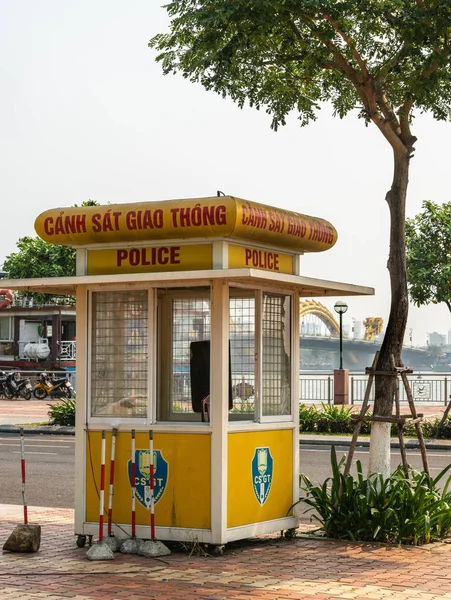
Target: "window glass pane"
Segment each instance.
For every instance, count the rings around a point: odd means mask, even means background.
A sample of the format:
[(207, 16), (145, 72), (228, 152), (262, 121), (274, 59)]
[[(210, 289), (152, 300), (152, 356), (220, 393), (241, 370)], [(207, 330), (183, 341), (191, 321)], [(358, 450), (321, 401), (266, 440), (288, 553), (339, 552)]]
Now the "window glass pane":
[(91, 378), (91, 416), (104, 415), (114, 417), (147, 417), (148, 353), (148, 300), (146, 291), (130, 291), (112, 292), (93, 292), (92, 319)]
[(10, 317), (0, 317), (0, 341), (4, 342), (5, 341), (12, 341), (12, 318)]
[(264, 293), (263, 298), (262, 323), (262, 412), (263, 416), (276, 415), (291, 415), (291, 325), (290, 296), (270, 294)]
[[(184, 415), (194, 414), (191, 398), (190, 359), (190, 346), (191, 342), (210, 340), (210, 299), (181, 298), (172, 300), (172, 346), (171, 401), (171, 414), (172, 418), (183, 420)], [(206, 375), (209, 380), (209, 371)]]
[(229, 332), (231, 359), (232, 386), (233, 400), (233, 408), (230, 414), (231, 419), (241, 417), (247, 419), (253, 419), (255, 406), (255, 300), (253, 296), (241, 298), (234, 297), (230, 298), (230, 325)]

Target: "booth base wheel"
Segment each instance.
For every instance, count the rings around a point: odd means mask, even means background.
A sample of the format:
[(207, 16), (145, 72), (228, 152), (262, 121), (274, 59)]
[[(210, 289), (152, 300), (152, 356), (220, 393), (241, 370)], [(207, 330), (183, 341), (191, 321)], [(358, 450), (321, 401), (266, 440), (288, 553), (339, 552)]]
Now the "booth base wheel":
[(287, 529), (284, 533), (284, 537), (287, 539), (293, 539), (296, 535), (296, 528), (289, 528), (291, 529)]
[(225, 545), (210, 544), (208, 549), (210, 554), (215, 557), (222, 556), (224, 553)]
[(76, 543), (77, 547), (81, 548), (85, 547), (87, 539), (88, 537), (88, 542), (89, 546), (92, 546), (92, 540), (93, 536), (91, 535), (79, 535), (78, 534)]

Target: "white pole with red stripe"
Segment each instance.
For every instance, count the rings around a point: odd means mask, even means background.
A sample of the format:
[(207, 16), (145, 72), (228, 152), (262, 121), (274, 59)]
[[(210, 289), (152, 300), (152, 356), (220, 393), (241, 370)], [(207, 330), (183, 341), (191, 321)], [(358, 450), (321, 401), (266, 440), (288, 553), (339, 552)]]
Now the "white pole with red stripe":
[(112, 512), (113, 504), (114, 482), (115, 458), (115, 452), (117, 429), (113, 427), (112, 434), (111, 449), (110, 470), (109, 491), (108, 514), (108, 536), (112, 536)]
[(100, 501), (99, 516), (99, 542), (103, 541), (104, 512), (104, 498), (105, 476), (105, 452), (106, 438), (106, 434), (105, 430), (102, 430), (101, 455), (101, 461), (100, 484), (100, 492), (99, 497)]
[(136, 533), (136, 519), (135, 510), (136, 494), (135, 483), (136, 475), (135, 452), (135, 432), (134, 428), (131, 432), (131, 451), (132, 455), (131, 462), (131, 475), (132, 483), (131, 481), (132, 495), (132, 510), (131, 529), (131, 533), (133, 539)]
[(149, 430), (149, 438), (150, 460), (150, 476), (149, 474), (150, 482), (150, 517), (151, 537), (151, 541), (155, 540), (155, 528), (154, 505), (154, 470), (153, 447), (153, 432)]
[(25, 490), (26, 477), (25, 464), (24, 441), (24, 432), (22, 427), (20, 430), (21, 455), (21, 463), (22, 485), (22, 497), (23, 501), (24, 521), (24, 525), (28, 524), (27, 501), (26, 503)]

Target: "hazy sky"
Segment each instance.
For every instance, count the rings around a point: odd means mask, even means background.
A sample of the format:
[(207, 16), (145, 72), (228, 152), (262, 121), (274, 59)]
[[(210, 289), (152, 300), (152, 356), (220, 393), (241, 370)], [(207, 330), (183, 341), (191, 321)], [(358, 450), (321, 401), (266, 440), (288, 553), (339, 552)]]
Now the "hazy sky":
[[(327, 106), (312, 125), (301, 128), (295, 116), (277, 134), (270, 130), (270, 116), (252, 109), (240, 110), (235, 104), (177, 76), (163, 76), (153, 51), (146, 47), (151, 36), (168, 28), (168, 19), (158, 0), (20, 0), (0, 0), (0, 178), (1, 212), (0, 263), (15, 249), (17, 239), (34, 233), (34, 218), (44, 210), (95, 199), (101, 204), (213, 196), (216, 191), (328, 219), (339, 231), (337, 246), (325, 253), (304, 255), (301, 265), (304, 275), (376, 287), (375, 297), (349, 298), (348, 320), (380, 315), (387, 321), (390, 299), (388, 271), (388, 209), (384, 198), (392, 175), (391, 150), (379, 132), (352, 115), (343, 120), (334, 119)], [(451, 124), (435, 123), (428, 115), (416, 115), (413, 132), (419, 139), (411, 166), (407, 216), (418, 213), (425, 198), (439, 203), (450, 201), (449, 147)], [(451, 318), (445, 305), (420, 308), (411, 307), (408, 328), (413, 328), (413, 344), (425, 344), (427, 332), (450, 330)], [(323, 302), (332, 309), (334, 299)]]

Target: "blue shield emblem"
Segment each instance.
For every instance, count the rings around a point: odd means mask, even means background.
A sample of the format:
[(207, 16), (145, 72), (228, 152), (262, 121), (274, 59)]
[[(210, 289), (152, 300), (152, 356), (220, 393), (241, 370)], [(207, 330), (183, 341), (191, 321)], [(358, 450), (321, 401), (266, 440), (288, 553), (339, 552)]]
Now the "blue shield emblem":
[(266, 501), (271, 488), (273, 476), (273, 459), (271, 455), (269, 447), (263, 447), (261, 448), (256, 448), (254, 456), (252, 460), (252, 479), (254, 492), (258, 502), (262, 506)]
[[(136, 498), (145, 508), (150, 508), (150, 450), (135, 450), (135, 488)], [(166, 488), (168, 477), (168, 463), (164, 458), (160, 450), (153, 450), (154, 474), (154, 503), (156, 504), (162, 496)], [(132, 483), (132, 462), (130, 458), (128, 462), (128, 473), (130, 484)]]

